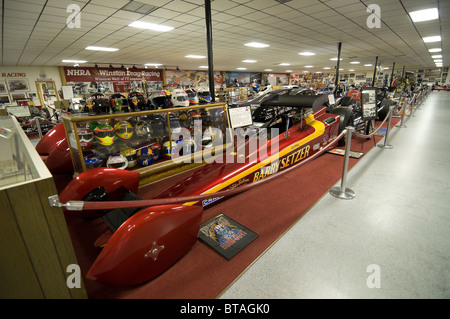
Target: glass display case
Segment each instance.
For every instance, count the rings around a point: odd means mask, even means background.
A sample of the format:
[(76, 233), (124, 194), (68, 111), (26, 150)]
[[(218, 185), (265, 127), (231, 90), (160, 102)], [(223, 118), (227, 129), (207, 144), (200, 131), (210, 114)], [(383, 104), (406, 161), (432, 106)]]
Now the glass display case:
[(193, 159), (198, 157), (206, 148), (221, 146), (226, 147), (226, 138), (214, 140), (216, 134), (208, 134), (209, 131), (216, 132), (226, 132), (230, 124), (228, 113), (227, 104), (222, 103), (133, 112), (120, 112), (98, 115), (81, 114), (63, 115), (63, 120), (69, 144), (75, 175), (93, 167), (110, 167), (138, 171), (142, 176), (147, 174), (169, 169), (182, 164), (187, 167), (191, 164), (200, 164)]
[(23, 138), (22, 134), (23, 131), (17, 121), (14, 117), (5, 116), (0, 118), (0, 149), (2, 150), (0, 153), (0, 189), (12, 185), (38, 178), (48, 173), (45, 167), (40, 167), (40, 157), (33, 158), (34, 153), (29, 151), (30, 147), (33, 148), (27, 137)]

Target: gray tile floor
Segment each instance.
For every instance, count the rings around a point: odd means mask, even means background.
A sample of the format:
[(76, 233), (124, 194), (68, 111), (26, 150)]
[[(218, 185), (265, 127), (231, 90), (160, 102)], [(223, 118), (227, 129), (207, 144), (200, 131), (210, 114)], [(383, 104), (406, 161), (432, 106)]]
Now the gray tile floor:
[(412, 116), (403, 121), (407, 128), (393, 128), (387, 143), (393, 145), (392, 149), (374, 148), (348, 173), (347, 186), (357, 194), (353, 200), (342, 200), (327, 194), (283, 236), (242, 274), (219, 298), (225, 299), (232, 298), (402, 298), (450, 298), (450, 137), (450, 92), (432, 92)]

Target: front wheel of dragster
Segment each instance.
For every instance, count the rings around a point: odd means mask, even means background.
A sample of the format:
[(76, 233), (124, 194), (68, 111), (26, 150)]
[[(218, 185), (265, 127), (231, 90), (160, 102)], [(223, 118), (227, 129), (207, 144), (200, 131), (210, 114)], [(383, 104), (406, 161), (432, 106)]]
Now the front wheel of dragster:
[[(342, 133), (346, 127), (350, 126), (354, 126), (354, 115), (352, 111), (352, 110), (347, 107), (338, 107), (329, 111), (329, 113), (335, 114), (340, 116), (340, 120), (338, 130), (338, 135)], [(343, 136), (338, 142), (339, 147), (340, 146), (344, 146), (345, 144), (345, 136)]]

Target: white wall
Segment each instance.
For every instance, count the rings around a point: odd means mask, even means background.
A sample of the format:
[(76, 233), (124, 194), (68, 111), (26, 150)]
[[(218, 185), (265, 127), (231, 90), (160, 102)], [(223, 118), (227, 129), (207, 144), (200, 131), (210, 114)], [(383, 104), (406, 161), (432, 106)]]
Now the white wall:
[[(16, 78), (21, 79), (25, 78), (28, 79), (29, 87), (29, 91), (26, 93), (37, 93), (35, 81), (55, 81), (56, 89), (60, 91), (62, 84), (58, 66), (53, 67), (41, 66), (43, 67), (35, 66), (0, 66), (0, 81), (4, 81), (8, 79), (12, 79)], [(39, 98), (36, 98), (34, 101), (36, 105), (40, 105)], [(25, 74), (25, 77), (19, 76), (14, 76), (14, 73)]]

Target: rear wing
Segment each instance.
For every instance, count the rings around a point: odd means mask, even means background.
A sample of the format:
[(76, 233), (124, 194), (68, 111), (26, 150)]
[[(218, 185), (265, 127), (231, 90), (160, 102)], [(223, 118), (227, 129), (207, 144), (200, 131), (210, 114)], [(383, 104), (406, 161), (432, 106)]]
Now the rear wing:
[(328, 95), (277, 95), (272, 98), (265, 100), (261, 103), (261, 106), (266, 107), (290, 107), (302, 109), (305, 108), (312, 108), (313, 112), (317, 111), (321, 107), (328, 101)]

